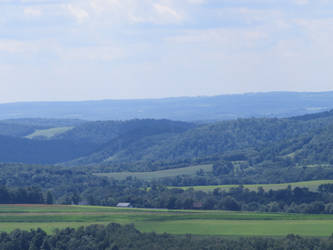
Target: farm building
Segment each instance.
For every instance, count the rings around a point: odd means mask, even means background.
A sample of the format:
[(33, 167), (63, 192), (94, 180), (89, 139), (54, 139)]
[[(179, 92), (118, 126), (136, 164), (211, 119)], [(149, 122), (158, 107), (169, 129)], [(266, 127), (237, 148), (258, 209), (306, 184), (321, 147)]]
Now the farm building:
[(121, 202), (123, 203), (119, 203), (118, 202), (117, 207), (124, 208), (130, 208), (133, 206), (131, 204), (126, 202)]

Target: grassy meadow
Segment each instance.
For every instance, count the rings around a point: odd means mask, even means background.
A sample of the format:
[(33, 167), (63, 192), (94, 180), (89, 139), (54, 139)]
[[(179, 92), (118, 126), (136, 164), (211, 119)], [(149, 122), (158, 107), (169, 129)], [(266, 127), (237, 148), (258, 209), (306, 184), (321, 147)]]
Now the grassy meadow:
[(128, 177), (134, 177), (141, 180), (149, 180), (162, 178), (169, 177), (174, 177), (182, 175), (189, 175), (191, 176), (196, 175), (197, 171), (202, 170), (206, 172), (210, 172), (212, 171), (212, 167), (211, 163), (206, 165), (200, 165), (181, 168), (172, 169), (156, 171), (148, 172), (126, 172), (104, 173), (98, 173), (94, 175), (99, 176), (111, 177), (119, 180), (123, 180), (127, 178)]
[(264, 213), (217, 211), (185, 210), (141, 209), (126, 209), (108, 207), (86, 206), (64, 206), (56, 205), (52, 206), (40, 205), (0, 205), (0, 231), (11, 231), (17, 228), (27, 230), (40, 227), (51, 234), (56, 228), (77, 227), (92, 224), (106, 224), (111, 222), (123, 224), (128, 224), (133, 223), (141, 232), (149, 232), (177, 234), (211, 235), (232, 236), (284, 236), (291, 233), (307, 236), (330, 236), (333, 231), (333, 215), (314, 215), (292, 214)]
[(66, 132), (72, 129), (74, 127), (57, 127), (48, 129), (37, 130), (31, 134), (26, 136), (26, 138), (31, 139), (32, 139), (36, 137), (43, 137), (50, 138), (56, 135), (58, 135)]
[[(253, 184), (243, 185), (244, 188), (255, 191), (259, 188), (257, 187), (263, 187), (264, 191), (275, 190), (284, 189), (288, 187), (289, 185), (293, 188), (300, 187), (305, 187), (312, 191), (316, 191), (318, 187), (322, 184), (333, 184), (333, 180), (315, 180), (317, 181), (313, 181), (295, 182), (291, 183), (269, 184)], [(207, 192), (212, 191), (217, 188), (219, 188), (223, 190), (227, 190), (231, 188), (239, 187), (239, 185), (213, 185), (211, 186), (194, 186), (174, 187), (177, 188), (181, 188), (185, 190), (188, 189), (193, 188), (194, 190), (198, 190)]]

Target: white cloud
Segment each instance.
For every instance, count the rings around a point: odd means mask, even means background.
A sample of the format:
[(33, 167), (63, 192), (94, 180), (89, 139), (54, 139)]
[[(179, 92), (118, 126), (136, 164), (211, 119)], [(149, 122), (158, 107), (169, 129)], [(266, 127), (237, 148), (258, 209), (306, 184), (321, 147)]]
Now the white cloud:
[(310, 3), (309, 0), (293, 0), (294, 3), (298, 5), (306, 5)]
[(193, 4), (202, 4), (206, 2), (208, 0), (187, 0), (188, 3)]
[(66, 4), (65, 7), (71, 15), (75, 18), (77, 22), (81, 23), (85, 21), (85, 20), (89, 18), (89, 15), (87, 11), (78, 7), (73, 5), (74, 4)]
[(29, 7), (24, 9), (24, 14), (27, 16), (36, 17), (40, 17), (42, 13), (42, 12), (39, 8)]
[(226, 53), (232, 53), (241, 49), (255, 49), (265, 44), (269, 38), (269, 33), (267, 32), (254, 29), (250, 30), (249, 29), (229, 28), (222, 29), (195, 30), (186, 31), (183, 35), (174, 36), (167, 38), (167, 42), (184, 44), (193, 45), (197, 44), (197, 46), (204, 45), (209, 46), (220, 47), (219, 51), (222, 51)]
[(88, 3), (94, 10), (100, 13), (106, 11), (110, 9), (116, 9), (121, 8), (122, 4), (123, 1), (119, 0), (89, 0)]
[(106, 45), (100, 45), (98, 46), (90, 46), (71, 48), (59, 48), (59, 52), (58, 54), (61, 58), (61, 60), (79, 61), (83, 60), (87, 62), (106, 61), (106, 62), (121, 59), (128, 57), (128, 53), (122, 48), (116, 46)]
[(125, 23), (129, 24), (134, 23), (170, 24), (182, 22), (184, 19), (184, 7), (188, 4), (174, 4), (173, 1), (153, 0), (83, 0), (79, 1), (75, 1), (65, 6), (68, 11), (77, 21), (82, 23), (90, 17), (92, 20), (104, 23), (110, 23), (114, 25), (116, 23)]
[(160, 18), (164, 20), (168, 20), (171, 22), (178, 22), (182, 20), (183, 20), (184, 17), (179, 13), (175, 10), (168, 6), (159, 4), (154, 4), (153, 6), (157, 13)]
[(0, 40), (0, 52), (13, 53), (21, 53), (34, 52), (38, 50), (38, 46), (29, 42), (24, 42), (16, 40)]
[(303, 37), (307, 43), (309, 48), (313, 50), (315, 48), (319, 50), (317, 52), (319, 56), (324, 57), (333, 56), (333, 18), (324, 18), (322, 19), (298, 19), (294, 21), (299, 27), (300, 31), (302, 31)]

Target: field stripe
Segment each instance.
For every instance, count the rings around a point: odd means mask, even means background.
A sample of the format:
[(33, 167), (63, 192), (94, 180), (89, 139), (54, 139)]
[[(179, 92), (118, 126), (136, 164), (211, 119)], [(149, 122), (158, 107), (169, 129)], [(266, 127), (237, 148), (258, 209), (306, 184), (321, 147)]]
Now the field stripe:
[[(333, 215), (326, 215), (270, 213), (239, 212), (223, 211), (202, 211), (147, 209), (124, 209), (108, 207), (82, 206), (45, 206), (32, 205), (30, 206), (0, 205), (0, 231), (11, 231), (17, 228), (27, 230), (40, 227), (51, 234), (56, 228), (76, 227), (93, 224), (106, 224), (111, 223), (128, 224), (132, 223), (140, 230), (144, 232), (151, 232), (177, 234), (212, 235), (235, 236), (283, 236), (290, 233), (306, 236), (322, 236), (326, 237), (331, 235), (333, 231)], [(7, 211), (11, 208), (15, 211), (11, 213)]]
[[(333, 180), (314, 180), (316, 181), (312, 181), (296, 182), (290, 183), (268, 184), (246, 184), (242, 186), (252, 191), (256, 191), (259, 187), (263, 187), (265, 191), (269, 191), (270, 189), (274, 190), (278, 190), (287, 188), (289, 185), (293, 188), (300, 187), (305, 187), (312, 191), (316, 191), (319, 186), (323, 184), (333, 184)], [(193, 188), (195, 190), (209, 192), (207, 191), (212, 191), (217, 188), (219, 188), (223, 190), (228, 190), (231, 188), (235, 188), (241, 186), (239, 185), (234, 184), (232, 185), (224, 185), (202, 186), (185, 186), (179, 187), (173, 186), (169, 186), (169, 188), (180, 188), (185, 190)]]

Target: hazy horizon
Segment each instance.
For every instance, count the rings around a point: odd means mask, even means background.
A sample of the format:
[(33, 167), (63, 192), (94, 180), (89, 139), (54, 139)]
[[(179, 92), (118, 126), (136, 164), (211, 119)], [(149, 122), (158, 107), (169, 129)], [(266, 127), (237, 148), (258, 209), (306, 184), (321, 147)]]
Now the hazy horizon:
[(333, 90), (321, 91), (289, 91), (279, 90), (281, 91), (254, 92), (232, 93), (224, 94), (208, 95), (204, 95), (182, 96), (176, 96), (158, 97), (144, 98), (146, 97), (138, 98), (112, 98), (90, 99), (83, 99), (73, 100), (69, 99), (65, 100), (33, 100), (5, 102), (0, 102), (0, 104), (4, 104), (25, 103), (33, 103), (64, 102), (88, 102), (109, 101), (130, 101), (135, 100), (133, 101), (140, 100), (160, 100), (167, 99), (188, 98), (207, 98), (221, 96), (227, 96), (248, 95), (264, 94), (277, 93), (326, 93), (333, 92)]

